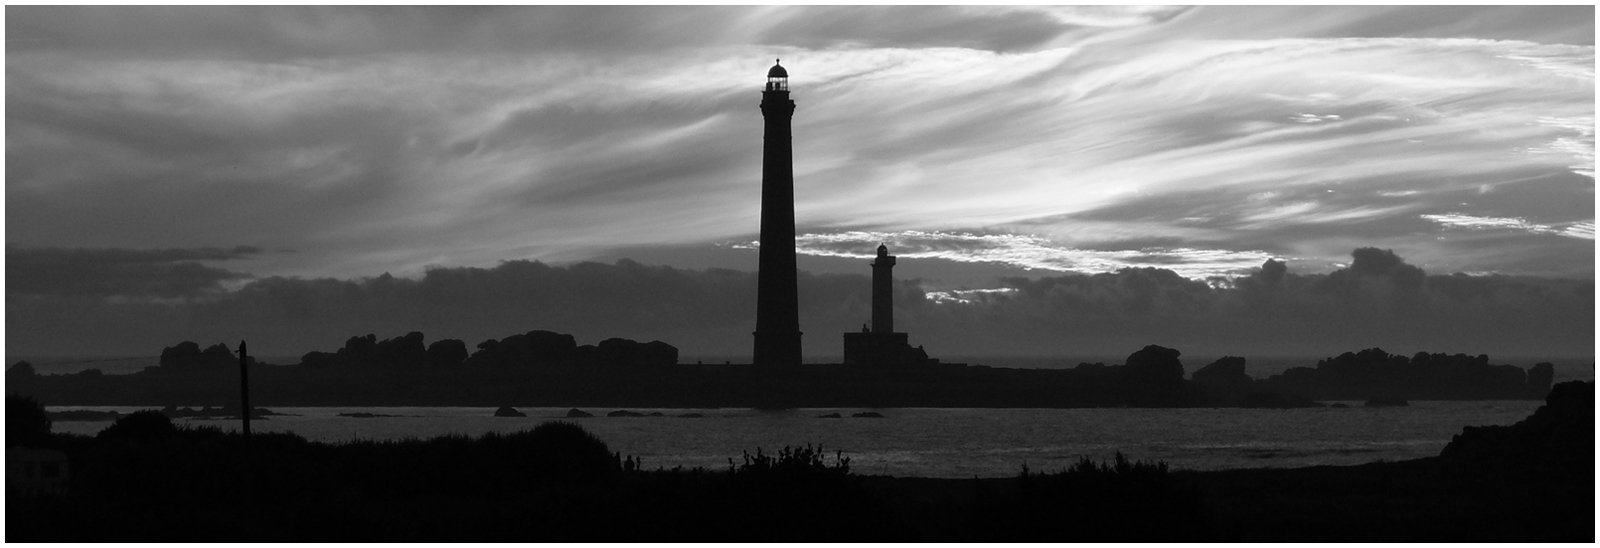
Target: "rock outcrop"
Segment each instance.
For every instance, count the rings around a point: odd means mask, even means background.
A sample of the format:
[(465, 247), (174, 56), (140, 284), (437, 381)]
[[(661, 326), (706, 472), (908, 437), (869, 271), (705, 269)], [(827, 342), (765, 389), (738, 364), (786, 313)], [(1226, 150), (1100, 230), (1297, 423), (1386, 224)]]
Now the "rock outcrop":
[(1449, 462), (1494, 465), (1529, 471), (1566, 472), (1587, 473), (1591, 484), (1593, 476), (1595, 433), (1595, 394), (1593, 382), (1570, 381), (1557, 384), (1551, 389), (1545, 403), (1526, 419), (1510, 426), (1468, 426), (1447, 445), (1439, 456)]
[(1179, 359), (1180, 351), (1155, 345), (1149, 345), (1129, 355), (1125, 363), (1126, 370), (1131, 377), (1140, 381), (1152, 383), (1177, 383), (1182, 381), (1183, 377), (1182, 363)]
[(1245, 373), (1246, 359), (1241, 357), (1228, 356), (1219, 359), (1199, 369), (1192, 374), (1192, 381), (1215, 403), (1234, 403), (1239, 402), (1252, 391), (1253, 379)]
[(1248, 388), (1253, 381), (1245, 372), (1246, 361), (1243, 357), (1225, 356), (1199, 369), (1192, 374), (1192, 380), (1208, 387), (1239, 387)]
[(1391, 395), (1411, 400), (1462, 400), (1539, 399), (1547, 393), (1553, 374), (1553, 365), (1542, 363), (1527, 371), (1512, 365), (1491, 363), (1489, 356), (1419, 352), (1411, 357), (1388, 353), (1379, 348), (1371, 348), (1356, 352), (1350, 352), (1318, 361), (1315, 368), (1296, 367), (1255, 383), (1254, 389), (1287, 394), (1298, 394), (1321, 400), (1357, 400), (1377, 394)]

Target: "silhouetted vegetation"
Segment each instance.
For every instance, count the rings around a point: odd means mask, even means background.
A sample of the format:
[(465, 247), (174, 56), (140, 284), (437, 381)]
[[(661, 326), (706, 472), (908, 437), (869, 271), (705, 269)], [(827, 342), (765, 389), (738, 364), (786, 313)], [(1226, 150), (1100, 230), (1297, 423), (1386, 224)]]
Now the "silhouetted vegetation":
[(11, 383), (20, 381), (25, 382), (30, 381), (36, 374), (34, 369), (30, 362), (23, 360), (14, 364), (5, 371), (5, 378), (7, 383)]
[(48, 441), (52, 424), (43, 406), (32, 398), (7, 394), (5, 416), (5, 438), (7, 447), (41, 447)]
[(119, 419), (96, 435), (97, 440), (148, 442), (162, 441), (177, 435), (177, 428), (166, 415), (154, 410), (142, 410), (130, 414)]
[(823, 459), (821, 448), (785, 448), (773, 456), (759, 450), (726, 471), (643, 470), (641, 459), (612, 452), (605, 443), (572, 423), (547, 422), (528, 431), (472, 437), (451, 435), (426, 440), (360, 441), (337, 444), (313, 443), (293, 434), (255, 433), (246, 454), (242, 436), (210, 427), (175, 427), (162, 413), (146, 411), (128, 415), (94, 438), (58, 435), (51, 445), (69, 450), (76, 471), (66, 500), (14, 499), (8, 506), (8, 539), (121, 541), (314, 540), (328, 541), (507, 540), (830, 539), (873, 538), (872, 521), (856, 514), (868, 496), (856, 489), (845, 458)]
[[(7, 539), (17, 541), (177, 542), (182, 541), (570, 541), (659, 542), (774, 541), (1441, 541), (1593, 541), (1593, 383), (1562, 383), (1532, 417), (1512, 427), (1469, 428), (1438, 458), (1347, 467), (1207, 472), (1171, 472), (1164, 463), (1132, 461), (1119, 453), (1111, 462), (1078, 461), (1058, 471), (1039, 473), (1026, 468), (1015, 478), (945, 480), (857, 475), (843, 453), (809, 445), (743, 454), (724, 470), (647, 469), (647, 460), (620, 453), (573, 423), (551, 422), (518, 433), (322, 444), (287, 433), (255, 433), (247, 447), (242, 436), (212, 427), (176, 427), (158, 411), (130, 413), (96, 437), (50, 434), (39, 446), (66, 452), (73, 472), (63, 499), (7, 494)], [(27, 415), (13, 409), (29, 401), (8, 397), (8, 421)], [(8, 437), (26, 431), (8, 424)]]
[(1167, 542), (1204, 540), (1210, 538), (1209, 526), (1199, 494), (1193, 488), (1182, 488), (1173, 481), (1164, 462), (1131, 461), (1118, 451), (1112, 463), (1097, 463), (1085, 457), (1059, 472), (1033, 473), (1025, 465), (1018, 477), (1014, 496), (979, 499), (975, 519), (986, 522), (1000, 535), (997, 540), (1011, 542), (1044, 542), (1052, 539), (1071, 538), (1075, 541), (1108, 542), (1146, 541)]
[(1345, 467), (1317, 467), (1282, 470), (1234, 470), (1214, 472), (1175, 472), (1174, 479), (1199, 488), (1223, 538), (1253, 542), (1593, 542), (1595, 529), (1594, 452), (1594, 383), (1566, 382), (1551, 390), (1545, 404), (1526, 419), (1513, 426), (1466, 427), (1436, 458)]
[(747, 477), (768, 478), (782, 478), (786, 481), (811, 481), (825, 478), (847, 476), (850, 472), (849, 465), (850, 459), (843, 457), (842, 452), (836, 452), (834, 466), (827, 465), (823, 448), (808, 444), (804, 447), (794, 447), (784, 446), (776, 456), (763, 454), (762, 449), (758, 447), (754, 457), (747, 452), (743, 454), (743, 464), (736, 467), (736, 472)]

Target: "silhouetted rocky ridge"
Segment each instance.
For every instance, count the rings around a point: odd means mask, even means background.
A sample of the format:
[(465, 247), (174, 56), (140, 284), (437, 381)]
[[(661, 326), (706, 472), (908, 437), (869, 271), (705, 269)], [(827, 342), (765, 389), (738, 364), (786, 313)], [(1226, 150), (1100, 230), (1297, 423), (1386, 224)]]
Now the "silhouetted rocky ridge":
[[(1554, 367), (1544, 362), (1526, 371), (1513, 365), (1491, 364), (1488, 357), (1421, 353), (1406, 358), (1374, 348), (1320, 360), (1315, 367), (1297, 367), (1262, 380), (1249, 377), (1244, 357), (1228, 356), (1202, 367), (1186, 380), (1179, 350), (1151, 344), (1130, 354), (1123, 364), (1083, 363), (1068, 369), (1016, 369), (942, 363), (907, 365), (720, 365), (678, 364), (678, 349), (663, 341), (639, 342), (618, 338), (580, 346), (572, 335), (536, 330), (481, 342), (471, 354), (462, 340), (446, 339), (427, 344), (420, 331), (380, 341), (374, 334), (351, 337), (335, 352), (309, 352), (292, 366), (249, 362), (253, 400), (281, 406), (468, 406), (741, 407), (778, 409), (801, 407), (1175, 407), (1216, 406), (1282, 408), (1317, 406), (1319, 400), (1536, 399), (1548, 392)], [(129, 375), (101, 375), (96, 369), (69, 375), (38, 375), (24, 361), (7, 370), (7, 393), (30, 395), (61, 405), (152, 405), (227, 406), (237, 401), (238, 358), (224, 345), (201, 346), (187, 341), (162, 350), (160, 365)]]

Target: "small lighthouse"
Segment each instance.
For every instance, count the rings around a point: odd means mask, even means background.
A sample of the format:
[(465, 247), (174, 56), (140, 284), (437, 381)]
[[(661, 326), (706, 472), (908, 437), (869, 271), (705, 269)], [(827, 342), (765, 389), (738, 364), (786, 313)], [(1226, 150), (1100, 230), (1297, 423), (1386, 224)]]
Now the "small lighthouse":
[(801, 363), (801, 332), (799, 328), (794, 209), (794, 189), (791, 120), (796, 105), (789, 97), (787, 69), (776, 63), (768, 72), (760, 106), (764, 119), (764, 144), (757, 308), (753, 363), (760, 365), (785, 365)]
[(905, 365), (938, 363), (938, 360), (929, 359), (925, 351), (919, 347), (913, 348), (908, 344), (908, 333), (894, 332), (893, 285), (892, 270), (896, 263), (896, 257), (890, 255), (886, 245), (880, 245), (872, 264), (872, 311), (870, 328), (864, 325), (860, 333), (844, 333), (844, 363), (848, 365)]

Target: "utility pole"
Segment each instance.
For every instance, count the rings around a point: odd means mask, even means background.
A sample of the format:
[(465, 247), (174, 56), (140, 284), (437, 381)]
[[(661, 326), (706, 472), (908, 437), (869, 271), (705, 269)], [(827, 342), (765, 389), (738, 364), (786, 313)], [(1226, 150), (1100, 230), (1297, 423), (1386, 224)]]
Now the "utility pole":
[(243, 505), (239, 507), (242, 512), (241, 519), (248, 519), (253, 508), (253, 470), (250, 445), (250, 415), (252, 410), (249, 400), (248, 373), (248, 359), (245, 341), (241, 340), (238, 351), (240, 364), (241, 414), (244, 437), (242, 445), (243, 450), (241, 456), (241, 478), (243, 482)]
[(243, 423), (243, 433), (247, 442), (250, 435), (250, 417), (251, 409), (249, 399), (248, 374), (248, 361), (246, 345), (245, 341), (241, 341), (238, 352), (239, 353), (241, 390), (241, 415)]

